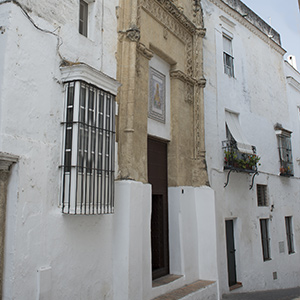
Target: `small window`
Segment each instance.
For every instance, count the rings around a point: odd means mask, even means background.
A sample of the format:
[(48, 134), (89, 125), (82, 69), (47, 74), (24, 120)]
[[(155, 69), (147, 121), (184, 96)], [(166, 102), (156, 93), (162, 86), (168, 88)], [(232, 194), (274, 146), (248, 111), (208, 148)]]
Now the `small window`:
[(277, 137), (279, 154), (280, 164), (280, 175), (283, 176), (294, 176), (293, 167), (292, 149), (291, 142), (291, 132), (282, 128), (283, 127), (279, 127), (278, 128), (279, 124), (276, 124), (277, 127), (275, 127)]
[(260, 206), (268, 206), (267, 188), (267, 185), (263, 185), (257, 184), (257, 205)]
[(269, 228), (269, 219), (260, 219), (261, 237), (262, 244), (263, 260), (266, 261), (271, 259), (270, 251), (270, 247)]
[(79, 33), (87, 37), (88, 31), (88, 3), (82, 0), (80, 0), (79, 17)]
[(232, 44), (232, 39), (226, 35), (223, 34), (223, 53), (224, 69), (224, 73), (231, 77), (234, 77), (234, 68)]
[(287, 237), (288, 253), (290, 254), (295, 253), (294, 246), (293, 232), (292, 223), (292, 217), (290, 216), (286, 217), (285, 216), (286, 233)]

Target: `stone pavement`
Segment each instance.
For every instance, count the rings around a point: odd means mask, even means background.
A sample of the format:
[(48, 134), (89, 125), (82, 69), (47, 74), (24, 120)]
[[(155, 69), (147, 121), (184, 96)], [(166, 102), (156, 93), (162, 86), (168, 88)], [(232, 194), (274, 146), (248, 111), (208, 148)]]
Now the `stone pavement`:
[(233, 300), (300, 300), (300, 287), (296, 288), (275, 290), (259, 292), (243, 293), (234, 293), (223, 295), (222, 299)]

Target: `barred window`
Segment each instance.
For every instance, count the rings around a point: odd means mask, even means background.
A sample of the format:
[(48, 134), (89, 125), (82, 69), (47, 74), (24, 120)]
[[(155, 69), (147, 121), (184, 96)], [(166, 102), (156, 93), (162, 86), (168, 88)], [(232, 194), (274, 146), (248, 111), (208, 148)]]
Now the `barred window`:
[(267, 185), (265, 185), (257, 184), (257, 205), (260, 206), (268, 206), (267, 188)]
[(63, 213), (72, 214), (102, 214), (113, 213), (114, 201), (115, 137), (115, 99), (114, 95), (86, 82), (77, 80), (65, 83), (66, 105), (64, 127), (64, 153), (62, 169), (62, 209)]
[(294, 175), (293, 164), (292, 152), (291, 139), (291, 132), (282, 128), (278, 128), (278, 125), (276, 124), (277, 128), (275, 128), (277, 137), (279, 154), (280, 164), (280, 175), (283, 176), (292, 176)]

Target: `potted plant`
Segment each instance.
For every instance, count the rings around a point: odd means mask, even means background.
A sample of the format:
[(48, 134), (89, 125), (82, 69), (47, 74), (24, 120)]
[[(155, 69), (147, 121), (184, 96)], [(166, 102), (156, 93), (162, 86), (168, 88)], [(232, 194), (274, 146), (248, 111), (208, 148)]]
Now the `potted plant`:
[(237, 158), (237, 154), (235, 152), (226, 150), (224, 152), (224, 159), (225, 165), (230, 166), (238, 167), (237, 166), (238, 163)]
[(247, 168), (248, 169), (252, 170), (252, 169), (256, 168), (257, 164), (260, 165), (262, 165), (259, 162), (261, 158), (255, 154), (251, 154), (253, 155), (248, 155), (246, 162)]

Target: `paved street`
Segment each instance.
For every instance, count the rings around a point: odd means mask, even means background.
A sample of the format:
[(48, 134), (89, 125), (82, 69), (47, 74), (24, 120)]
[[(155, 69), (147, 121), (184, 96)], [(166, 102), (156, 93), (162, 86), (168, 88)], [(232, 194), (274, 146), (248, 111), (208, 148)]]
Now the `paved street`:
[(300, 287), (296, 288), (267, 291), (262, 292), (242, 293), (235, 293), (223, 295), (223, 299), (234, 300), (300, 300)]

